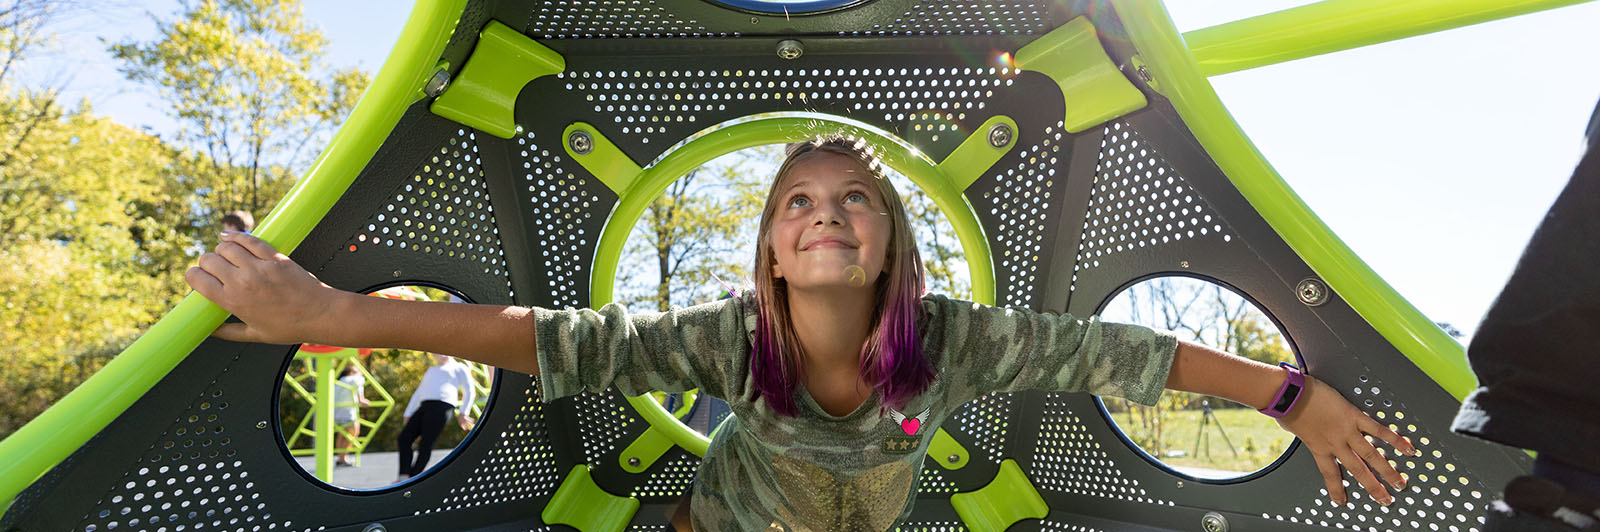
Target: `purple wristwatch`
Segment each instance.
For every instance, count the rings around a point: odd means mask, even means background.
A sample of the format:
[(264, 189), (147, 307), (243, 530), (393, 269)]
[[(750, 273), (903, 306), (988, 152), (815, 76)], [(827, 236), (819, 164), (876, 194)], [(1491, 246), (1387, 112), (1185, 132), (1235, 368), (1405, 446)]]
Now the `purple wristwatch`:
[(1286, 369), (1288, 374), (1282, 385), (1270, 403), (1268, 408), (1258, 411), (1274, 418), (1281, 418), (1285, 416), (1293, 409), (1305, 387), (1305, 377), (1301, 370), (1295, 366), (1286, 362), (1281, 362), (1280, 365)]

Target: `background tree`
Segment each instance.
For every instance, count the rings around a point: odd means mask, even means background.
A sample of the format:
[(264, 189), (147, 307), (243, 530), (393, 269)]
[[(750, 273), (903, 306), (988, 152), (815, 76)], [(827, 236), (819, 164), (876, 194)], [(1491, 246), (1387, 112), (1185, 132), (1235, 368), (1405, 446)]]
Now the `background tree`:
[(130, 80), (153, 85), (172, 108), (171, 114), (180, 126), (178, 140), (200, 151), (210, 163), (195, 174), (205, 219), (219, 218), (221, 213), (241, 208), (263, 218), (315, 155), (306, 148), (320, 146), (339, 118), (345, 115), (370, 80), (365, 74), (353, 69), (331, 70), (321, 63), (327, 42), (321, 31), (305, 22), (299, 0), (203, 0), (183, 2), (182, 12), (171, 18), (155, 17), (159, 38), (149, 42), (123, 42), (110, 46), (114, 56), (124, 61), (121, 71)]

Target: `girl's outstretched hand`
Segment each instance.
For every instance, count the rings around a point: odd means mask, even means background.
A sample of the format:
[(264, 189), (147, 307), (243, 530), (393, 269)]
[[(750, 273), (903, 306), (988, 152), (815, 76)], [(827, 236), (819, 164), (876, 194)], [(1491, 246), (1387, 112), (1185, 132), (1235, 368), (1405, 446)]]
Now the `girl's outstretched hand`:
[(1411, 455), (1417, 452), (1409, 440), (1376, 421), (1347, 401), (1335, 389), (1307, 375), (1305, 390), (1294, 410), (1278, 421), (1280, 426), (1296, 435), (1312, 454), (1325, 482), (1329, 496), (1335, 504), (1344, 505), (1347, 500), (1338, 466), (1343, 465), (1378, 503), (1387, 506), (1393, 502), (1393, 497), (1376, 477), (1381, 477), (1398, 491), (1404, 489), (1407, 481), (1389, 462), (1382, 452), (1363, 435), (1368, 434), (1388, 443), (1401, 453)]
[(184, 279), (194, 290), (239, 318), (244, 323), (224, 323), (212, 335), (230, 341), (290, 344), (314, 341), (319, 337), (318, 324), (335, 323), (324, 317), (342, 292), (322, 283), (300, 266), (265, 242), (247, 233), (225, 231), (214, 252), (202, 254), (197, 266), (189, 268)]

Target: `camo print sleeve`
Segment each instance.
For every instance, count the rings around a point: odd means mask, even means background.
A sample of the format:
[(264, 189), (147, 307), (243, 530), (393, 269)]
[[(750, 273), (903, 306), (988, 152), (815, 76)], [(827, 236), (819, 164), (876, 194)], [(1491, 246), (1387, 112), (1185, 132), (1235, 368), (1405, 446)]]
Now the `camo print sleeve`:
[(930, 295), (923, 300), (928, 320), (923, 332), (926, 351), (943, 357), (945, 378), (953, 396), (970, 401), (988, 393), (1030, 390), (1053, 391), (1077, 391), (1121, 397), (1146, 405), (1154, 405), (1163, 390), (1177, 344), (1175, 335), (1140, 326), (1100, 322), (1097, 316), (1084, 321), (1068, 315), (1054, 315), (989, 306)]
[(729, 397), (732, 385), (743, 381), (737, 370), (748, 360), (749, 345), (743, 334), (742, 308), (726, 300), (660, 313), (629, 314), (623, 306), (612, 302), (597, 310), (552, 310), (535, 308), (540, 390), (545, 401), (586, 392), (602, 392), (613, 384), (626, 395), (637, 395), (651, 391), (674, 392), (697, 388), (716, 397)]

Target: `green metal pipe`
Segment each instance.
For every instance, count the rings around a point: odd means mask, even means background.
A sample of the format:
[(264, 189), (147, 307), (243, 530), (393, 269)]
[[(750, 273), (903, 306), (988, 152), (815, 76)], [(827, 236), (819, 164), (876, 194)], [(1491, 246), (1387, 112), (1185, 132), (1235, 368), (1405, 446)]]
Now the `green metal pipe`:
[(1176, 31), (1162, 4), (1154, 0), (1140, 0), (1116, 5), (1131, 38), (1167, 97), (1197, 140), (1234, 185), (1263, 218), (1326, 283), (1389, 342), (1459, 401), (1476, 386), (1476, 379), (1466, 361), (1463, 347), (1418, 311), (1354, 254), (1309, 208), (1278, 175), (1229, 114)]
[(1326, 0), (1319, 2), (1187, 32), (1182, 36), (1204, 76), (1212, 76), (1446, 30), (1589, 1), (1589, 0)]
[[(169, 313), (94, 376), (14, 434), (0, 442), (0, 513), (7, 509), (20, 492), (102, 430), (190, 354), (229, 314), (192, 291)], [(303, 178), (262, 222), (255, 234), (286, 253), (292, 251), (324, 216), (370, 160), (410, 105), (416, 102), (465, 6), (466, 0), (419, 0), (388, 59), (349, 117)]]

